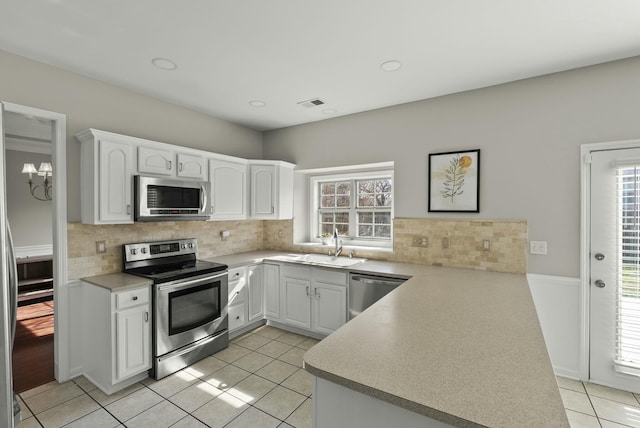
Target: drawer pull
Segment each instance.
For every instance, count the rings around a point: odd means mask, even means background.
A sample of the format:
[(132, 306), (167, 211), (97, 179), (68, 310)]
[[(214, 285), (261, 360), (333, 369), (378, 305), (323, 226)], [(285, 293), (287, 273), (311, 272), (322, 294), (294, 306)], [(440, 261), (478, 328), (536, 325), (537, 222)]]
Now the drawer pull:
[(132, 299), (133, 301), (137, 301), (138, 300), (138, 296), (133, 296)]
[(240, 318), (240, 317), (238, 314), (236, 317), (236, 320), (239, 320)]

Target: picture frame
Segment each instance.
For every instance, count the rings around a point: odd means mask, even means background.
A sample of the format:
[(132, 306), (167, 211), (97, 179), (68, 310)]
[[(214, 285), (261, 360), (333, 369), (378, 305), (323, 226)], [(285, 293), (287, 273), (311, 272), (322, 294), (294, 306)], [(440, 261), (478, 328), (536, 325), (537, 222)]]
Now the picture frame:
[(480, 149), (473, 150), (433, 153), (428, 155), (428, 212), (456, 212), (479, 213), (480, 187)]

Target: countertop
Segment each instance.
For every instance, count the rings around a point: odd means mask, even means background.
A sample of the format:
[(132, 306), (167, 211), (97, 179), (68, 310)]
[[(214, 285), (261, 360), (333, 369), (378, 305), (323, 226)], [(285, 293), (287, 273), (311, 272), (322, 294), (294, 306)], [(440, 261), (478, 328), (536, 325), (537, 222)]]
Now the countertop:
[(152, 281), (149, 279), (123, 273), (114, 273), (112, 274), (108, 274), (82, 278), (82, 280), (89, 283), (109, 290), (112, 292), (117, 292), (139, 287), (152, 285)]
[[(454, 426), (467, 427), (569, 427), (528, 284), (524, 275), (373, 261), (367, 261), (345, 270), (411, 277), (408, 281), (309, 350), (304, 357), (306, 371), (316, 376)], [(277, 252), (256, 252), (213, 258), (232, 267), (252, 262), (258, 262), (282, 254)]]

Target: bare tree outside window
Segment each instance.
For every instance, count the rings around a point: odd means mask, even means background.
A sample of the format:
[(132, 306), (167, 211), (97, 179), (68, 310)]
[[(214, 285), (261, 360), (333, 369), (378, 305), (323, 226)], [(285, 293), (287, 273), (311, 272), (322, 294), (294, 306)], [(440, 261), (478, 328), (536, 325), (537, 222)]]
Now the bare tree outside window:
[(392, 182), (390, 178), (381, 177), (376, 178), (326, 182), (319, 183), (319, 189), (318, 234), (332, 234), (334, 230), (338, 229), (338, 234), (344, 237), (391, 240), (392, 200)]

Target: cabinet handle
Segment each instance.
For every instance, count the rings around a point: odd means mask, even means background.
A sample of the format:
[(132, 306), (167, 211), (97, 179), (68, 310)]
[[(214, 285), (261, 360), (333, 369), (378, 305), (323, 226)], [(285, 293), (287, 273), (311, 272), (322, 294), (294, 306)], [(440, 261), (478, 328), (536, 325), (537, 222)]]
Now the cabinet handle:
[(168, 162), (167, 160), (168, 168), (166, 169), (170, 170), (172, 167), (172, 162), (170, 159)]
[(240, 276), (240, 274), (241, 273), (237, 272), (236, 271), (235, 276)]
[(238, 314), (236, 317), (236, 320), (239, 320), (240, 318), (240, 317)]
[(131, 206), (132, 205), (128, 204), (126, 209), (127, 215), (130, 215), (131, 213)]
[(145, 322), (148, 322), (149, 318), (149, 313), (147, 312), (145, 312)]
[(133, 296), (132, 299), (133, 301), (137, 301), (138, 300), (138, 296)]
[(274, 206), (272, 204), (271, 210), (271, 214), (274, 214), (275, 210)]
[(179, 164), (179, 171), (182, 172), (183, 170), (183, 164), (181, 161)]
[(239, 295), (240, 293), (240, 291), (238, 291), (237, 290), (236, 295)]
[(306, 295), (309, 296), (310, 296), (309, 287), (308, 285), (306, 288)]

